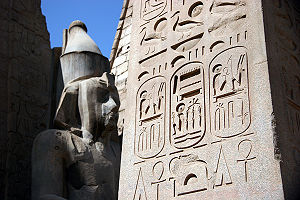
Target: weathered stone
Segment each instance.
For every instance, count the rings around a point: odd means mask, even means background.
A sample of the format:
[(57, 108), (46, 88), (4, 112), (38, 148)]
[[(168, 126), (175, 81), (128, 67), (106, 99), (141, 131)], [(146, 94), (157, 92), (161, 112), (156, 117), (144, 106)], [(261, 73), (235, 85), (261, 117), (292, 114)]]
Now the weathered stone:
[(1, 96), (0, 113), (0, 134), (1, 138), (0, 143), (0, 199), (6, 200), (19, 199), (29, 200), (31, 180), (30, 176), (31, 168), (31, 156), (32, 140), (38, 133), (47, 128), (49, 117), (48, 113), (49, 105), (48, 101), (50, 95), (48, 82), (51, 65), (51, 54), (49, 38), (45, 19), (42, 15), (40, 7), (40, 0), (24, 1), (18, 1), (2, 0), (0, 4), (0, 22), (1, 26), (0, 37), (1, 84), (0, 89)]
[(122, 65), (117, 66), (117, 70), (115, 74), (118, 75), (122, 74), (123, 73), (128, 71), (128, 61), (121, 64)]
[(126, 71), (123, 73), (118, 75), (117, 77), (117, 81), (122, 81), (127, 79), (128, 75), (128, 71)]
[(298, 199), (300, 185), (299, 114), (299, 47), (299, 7), (292, 1), (280, 0), (276, 1), (218, 0), (199, 1), (165, 0), (156, 1), (143, 0), (141, 1), (130, 1), (133, 5), (132, 26), (129, 59), (129, 72), (127, 88), (127, 103), (125, 111), (119, 199), (285, 199)]
[(127, 55), (122, 55), (118, 57), (117, 57), (114, 62), (114, 65), (117, 66), (121, 65), (122, 63), (126, 62), (127, 58)]
[[(111, 53), (110, 60), (112, 72), (116, 75), (123, 73), (122, 76), (116, 78), (116, 86), (120, 95), (121, 105), (119, 111), (118, 130), (119, 135), (122, 135), (123, 133), (125, 117), (125, 110), (127, 103), (126, 98), (127, 92), (126, 94), (127, 80), (128, 73), (124, 73), (128, 71), (128, 56), (130, 49), (130, 43), (131, 37), (125, 37), (130, 35), (132, 26), (131, 27), (131, 22), (133, 10), (132, 1), (130, 0), (124, 0), (123, 6), (120, 18), (120, 21), (118, 25), (117, 31)], [(122, 41), (125, 39), (126, 41)]]
[(125, 36), (121, 38), (120, 45), (123, 46), (128, 45), (130, 43), (131, 39), (131, 35), (129, 34), (130, 35), (125, 35)]

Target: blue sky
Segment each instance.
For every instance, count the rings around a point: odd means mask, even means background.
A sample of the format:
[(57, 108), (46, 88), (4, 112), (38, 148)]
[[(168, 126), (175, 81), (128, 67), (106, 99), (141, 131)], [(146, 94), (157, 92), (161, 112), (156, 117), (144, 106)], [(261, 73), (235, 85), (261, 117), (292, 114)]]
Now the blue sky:
[(111, 49), (115, 35), (120, 16), (123, 3), (123, 0), (41, 0), (42, 4), (42, 13), (46, 16), (47, 26), (50, 35), (51, 47), (60, 47), (62, 43), (62, 30), (68, 28), (71, 22), (77, 19), (83, 21), (86, 25), (88, 29), (88, 33), (96, 43), (99, 47), (103, 55), (109, 58)]

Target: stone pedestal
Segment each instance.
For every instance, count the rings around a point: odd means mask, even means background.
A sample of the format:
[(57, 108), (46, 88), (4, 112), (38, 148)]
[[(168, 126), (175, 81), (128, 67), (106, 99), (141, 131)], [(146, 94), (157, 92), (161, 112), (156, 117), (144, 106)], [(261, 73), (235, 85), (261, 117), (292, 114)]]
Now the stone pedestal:
[(227, 0), (188, 1), (180, 0), (142, 0), (133, 2), (133, 11), (131, 43), (127, 97), (127, 104), (123, 142), (119, 199), (149, 200), (160, 199), (293, 199), (298, 198), (300, 157), (299, 140), (300, 109), (299, 96), (299, 11), (293, 1)]

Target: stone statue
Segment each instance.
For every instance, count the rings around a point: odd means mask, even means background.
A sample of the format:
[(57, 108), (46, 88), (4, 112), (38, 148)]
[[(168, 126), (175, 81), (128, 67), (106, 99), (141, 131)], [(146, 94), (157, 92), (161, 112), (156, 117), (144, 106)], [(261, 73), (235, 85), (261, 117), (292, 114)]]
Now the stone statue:
[(64, 32), (64, 39), (63, 52), (61, 58), (62, 72), (65, 85), (56, 114), (54, 121), (55, 129), (47, 130), (39, 134), (35, 139), (32, 152), (32, 200), (60, 200), (64, 199), (75, 200), (89, 199), (90, 200), (117, 199), (119, 174), (120, 156), (120, 143), (117, 131), (118, 109), (120, 104), (117, 90), (114, 84), (114, 76), (109, 73), (110, 69), (108, 60), (101, 53), (99, 49), (92, 39), (88, 36), (86, 27), (81, 21), (73, 21), (68, 30)]

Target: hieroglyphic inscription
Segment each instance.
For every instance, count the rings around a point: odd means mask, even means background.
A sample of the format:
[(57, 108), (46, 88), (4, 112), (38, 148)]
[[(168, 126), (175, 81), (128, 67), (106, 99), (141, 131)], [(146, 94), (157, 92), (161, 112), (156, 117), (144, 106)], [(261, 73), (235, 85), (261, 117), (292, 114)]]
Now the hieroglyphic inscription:
[(215, 191), (233, 188), (239, 184), (252, 182), (253, 174), (249, 172), (255, 163), (252, 146), (255, 141), (247, 130), (250, 125), (250, 108), (248, 74), (248, 44), (247, 37), (252, 32), (246, 28), (247, 5), (245, 0), (189, 0), (151, 1), (143, 0), (136, 4), (140, 6), (140, 14), (137, 18), (135, 33), (136, 39), (135, 43), (137, 49), (135, 57), (135, 70), (136, 83), (141, 85), (137, 91), (135, 122), (134, 146), (135, 158), (133, 162), (134, 169), (143, 169), (144, 181), (137, 184), (141, 188), (135, 198), (162, 199), (180, 198), (185, 199), (197, 199), (198, 195), (205, 195)]
[(135, 151), (136, 155), (142, 158), (148, 158), (156, 156), (160, 152), (164, 146), (165, 140), (165, 111), (166, 97), (165, 99), (166, 91), (166, 87), (165, 78), (158, 76), (147, 81), (141, 86), (137, 94), (136, 128), (135, 137)]
[(297, 21), (300, 15), (296, 12), (297, 10), (295, 6), (292, 2), (282, 0), (278, 0), (275, 4), (276, 23), (274, 25), (274, 31), (278, 39), (275, 43), (278, 49), (279, 54), (282, 65), (282, 78), (284, 86), (283, 88), (286, 95), (287, 109), (288, 119), (289, 133), (290, 133), (289, 137), (293, 139), (294, 142), (299, 143), (300, 139), (300, 62), (299, 58), (300, 54), (299, 38), (300, 34), (298, 30), (299, 28)]
[[(167, 32), (166, 28), (167, 24), (167, 19), (165, 18), (160, 18), (160, 19), (155, 22), (156, 23), (151, 23), (146, 26), (141, 28), (140, 35), (140, 47), (143, 56), (149, 57), (150, 56), (154, 56), (157, 54), (161, 53), (161, 51), (165, 51), (162, 45), (167, 38)], [(140, 62), (144, 62), (142, 58)]]
[(246, 1), (244, 0), (233, 0), (227, 1), (221, 0), (214, 0), (211, 5), (209, 9), (211, 16), (210, 14), (210, 19), (208, 23), (208, 32), (211, 33), (224, 34), (225, 29), (226, 31), (231, 30), (231, 32), (235, 29), (236, 29), (243, 26), (244, 24), (243, 23), (246, 17)]
[(250, 140), (246, 139), (246, 140), (241, 141), (238, 146), (238, 150), (241, 157), (241, 159), (238, 159), (237, 162), (242, 162), (244, 163), (245, 179), (246, 183), (248, 180), (248, 170), (247, 165), (248, 161), (255, 159), (257, 157), (251, 156), (250, 156), (252, 149), (252, 144)]
[(178, 0), (173, 2), (173, 6), (174, 5), (172, 9), (178, 10), (172, 15), (171, 19), (173, 23), (172, 27), (173, 31), (172, 38), (176, 43), (170, 47), (177, 52), (183, 52), (188, 50), (192, 48), (197, 45), (203, 36), (204, 32), (204, 21), (203, 12), (204, 6), (203, 2), (199, 1), (194, 2), (192, 1), (182, 1)]
[(141, 13), (140, 14), (142, 19), (146, 21), (152, 20), (153, 19), (161, 15), (165, 12), (168, 1), (166, 0), (141, 0), (141, 10), (140, 8)]
[(163, 178), (163, 175), (165, 171), (165, 167), (163, 162), (162, 161), (158, 161), (160, 162), (155, 163), (152, 170), (152, 174), (155, 179), (155, 181), (151, 182), (151, 185), (155, 185), (156, 187), (156, 200), (159, 200), (160, 198), (160, 184), (166, 181), (167, 180)]
[[(287, 172), (286, 179), (289, 184), (294, 186), (295, 190), (285, 198), (291, 199), (299, 197), (299, 191), (297, 187), (299, 185), (300, 175), (299, 149), (300, 141), (300, 46), (300, 42), (299, 21), (300, 23), (299, 1), (277, 0), (272, 4), (273, 8), (274, 16), (273, 20), (277, 23), (274, 23), (271, 30), (274, 35), (274, 39), (272, 41), (276, 50), (276, 54), (274, 54), (275, 61), (272, 67), (278, 67), (278, 72), (280, 69), (281, 83), (283, 84), (282, 91), (278, 90), (276, 86), (274, 88), (274, 93), (278, 92), (273, 101), (281, 101), (286, 103), (284, 107), (282, 104), (281, 110), (286, 113), (286, 118), (281, 120), (287, 122), (286, 125), (277, 124), (286, 132), (282, 137), (280, 136), (278, 141), (288, 141), (286, 144), (281, 146), (277, 149), (285, 149), (281, 155), (283, 160), (285, 160), (285, 164), (283, 167)], [(285, 94), (283, 99), (281, 94)]]
[(215, 171), (215, 175), (214, 180), (215, 178), (214, 187), (216, 187), (221, 186), (226, 184), (231, 184), (232, 182), (231, 176), (229, 171), (225, 156), (223, 150), (221, 145), (218, 157), (217, 165)]
[(133, 200), (147, 200), (147, 196), (145, 187), (144, 180), (142, 172), (142, 169), (140, 168), (138, 176), (134, 195)]
[(139, 58), (140, 56), (140, 64), (146, 60), (161, 54), (165, 52), (167, 47), (166, 48), (165, 42), (167, 38), (167, 27), (168, 21), (165, 16), (168, 11), (168, 0), (141, 0), (141, 5), (140, 14), (142, 19), (140, 24), (139, 33), (140, 53)]
[(197, 155), (189, 154), (188, 155), (184, 155), (171, 159), (169, 166), (171, 174), (172, 175), (174, 176), (174, 183), (173, 187), (174, 191), (174, 195), (177, 196), (204, 191), (208, 189), (208, 174), (207, 163), (204, 161), (199, 159)]
[(171, 104), (170, 111), (171, 125), (170, 138), (172, 145), (178, 148), (183, 148), (190, 147), (196, 144), (201, 140), (204, 135), (205, 131), (205, 117), (204, 94), (204, 85), (203, 64), (199, 62), (191, 62), (185, 64), (179, 68), (171, 78)]
[(250, 126), (250, 114), (248, 84), (248, 60), (246, 50), (244, 47), (232, 47), (218, 54), (212, 61), (209, 66), (210, 78), (210, 101), (211, 123), (211, 132), (218, 137), (225, 138), (241, 134), (243, 132)]

